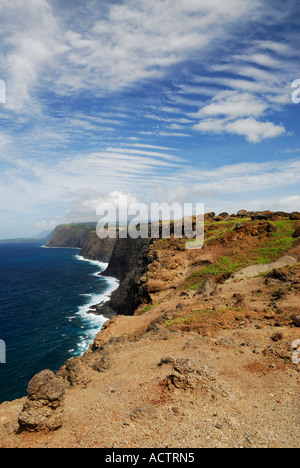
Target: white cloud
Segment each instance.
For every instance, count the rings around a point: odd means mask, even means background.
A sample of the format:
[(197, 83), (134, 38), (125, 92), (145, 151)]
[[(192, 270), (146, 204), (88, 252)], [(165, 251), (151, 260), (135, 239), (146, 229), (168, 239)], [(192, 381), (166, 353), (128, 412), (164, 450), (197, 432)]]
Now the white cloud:
[(260, 116), (264, 114), (268, 106), (268, 105), (260, 99), (248, 93), (239, 93), (232, 91), (226, 91), (213, 98), (210, 104), (200, 109), (197, 115), (199, 117), (224, 116), (230, 118), (234, 118), (252, 116)]
[(300, 160), (275, 161), (259, 163), (245, 163), (224, 165), (213, 169), (203, 169), (191, 168), (190, 171), (186, 170), (181, 172), (181, 179), (182, 183), (189, 183), (191, 187), (197, 187), (203, 190), (209, 190), (216, 191), (219, 195), (230, 194), (232, 198), (237, 194), (263, 191), (265, 192), (270, 190), (277, 191), (278, 189), (295, 187), (300, 184)]
[(65, 50), (59, 40), (59, 32), (57, 22), (53, 15), (50, 7), (46, 0), (17, 0), (13, 2), (1, 2), (0, 7), (1, 22), (0, 29), (0, 34), (3, 40), (4, 50), (2, 67), (6, 76), (7, 92), (7, 99), (6, 108), (18, 112), (23, 112), (26, 106), (32, 111), (35, 109), (37, 113), (39, 111), (37, 103), (33, 98), (33, 91), (39, 84), (41, 73), (51, 70), (55, 63), (55, 58), (57, 53)]
[(233, 122), (227, 123), (225, 126), (225, 131), (243, 136), (251, 143), (258, 143), (263, 140), (270, 138), (274, 138), (281, 135), (285, 133), (285, 128), (281, 125), (276, 125), (271, 122), (262, 122), (258, 121), (251, 117), (246, 119), (240, 119)]
[(278, 202), (281, 208), (293, 211), (300, 211), (300, 195), (294, 195), (296, 196), (292, 196), (286, 197)]
[(286, 132), (285, 128), (281, 125), (276, 125), (271, 122), (262, 122), (251, 117), (243, 119), (239, 119), (232, 121), (224, 119), (211, 119), (203, 120), (194, 126), (195, 129), (202, 132), (206, 132), (216, 134), (228, 133), (243, 136), (251, 143), (258, 143), (265, 139), (278, 137)]
[(99, 5), (90, 10), (86, 10), (83, 22), (79, 22), (74, 8), (74, 18), (69, 10), (69, 19), (63, 10), (52, 8), (46, 0), (17, 0), (13, 2), (2, 2), (0, 6), (1, 22), (0, 35), (5, 37), (5, 51), (3, 55), (3, 62), (8, 78), (8, 108), (18, 111), (22, 110), (25, 104), (33, 106), (33, 92), (41, 79), (53, 90), (62, 95), (81, 90), (89, 90), (101, 96), (109, 90), (118, 90), (147, 78), (160, 77), (171, 66), (179, 63), (209, 46), (217, 38), (223, 38), (233, 22), (248, 18), (255, 10), (256, 1), (244, 0), (229, 0), (225, 7), (222, 1), (210, 0), (191, 1), (153, 0), (129, 0), (123, 4), (111, 4), (105, 12)]

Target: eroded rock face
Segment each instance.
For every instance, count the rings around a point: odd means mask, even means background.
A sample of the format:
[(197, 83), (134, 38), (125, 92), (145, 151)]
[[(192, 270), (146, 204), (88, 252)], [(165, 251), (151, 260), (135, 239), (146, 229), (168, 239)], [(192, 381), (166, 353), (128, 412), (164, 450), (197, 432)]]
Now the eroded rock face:
[(63, 402), (65, 391), (65, 385), (62, 379), (56, 377), (54, 373), (49, 370), (45, 370), (33, 377), (28, 386), (28, 398), (19, 417), (19, 421), (20, 429), (32, 432), (53, 431), (58, 429), (62, 426), (63, 420)]

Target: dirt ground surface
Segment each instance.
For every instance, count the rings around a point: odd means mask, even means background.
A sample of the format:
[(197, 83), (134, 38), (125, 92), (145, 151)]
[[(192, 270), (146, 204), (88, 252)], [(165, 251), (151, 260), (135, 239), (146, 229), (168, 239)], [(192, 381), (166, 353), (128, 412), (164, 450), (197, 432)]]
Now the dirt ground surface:
[[(299, 417), (299, 399), (300, 367), (291, 361), (293, 341), (300, 338), (299, 328), (293, 327), (288, 323), (279, 324), (281, 314), (275, 315), (269, 312), (254, 312), (253, 308), (263, 305), (261, 298), (252, 304), (252, 310), (222, 314), (213, 314), (202, 328), (179, 323), (169, 327), (159, 323), (158, 317), (169, 317), (175, 302), (179, 299), (174, 297), (155, 310), (151, 310), (140, 317), (120, 317), (98, 336), (98, 350), (86, 354), (81, 370), (66, 394), (64, 405), (64, 422), (62, 428), (49, 434), (23, 433), (18, 434), (18, 416), (23, 406), (24, 400), (3, 404), (0, 408), (0, 442), (3, 447), (102, 447), (108, 448), (151, 447), (167, 448), (226, 447), (299, 447), (300, 422)], [(187, 296), (179, 302), (182, 306), (181, 312), (192, 309), (198, 305), (196, 298)], [(106, 370), (98, 372), (91, 365), (104, 357), (106, 361)], [(262, 279), (248, 280), (247, 287), (252, 290), (260, 290)], [(176, 370), (176, 362), (186, 359), (189, 369), (181, 371)], [(232, 284), (222, 287), (232, 297)], [(245, 295), (245, 283), (234, 289), (242, 288)], [(174, 375), (183, 377), (183, 381), (174, 379)]]
[(63, 423), (61, 428), (53, 432), (36, 432), (20, 431), (18, 419), (27, 398), (0, 405), (0, 446), (4, 448), (22, 447), (39, 448), (223, 448), (298, 448), (300, 431), (299, 402), (300, 365), (291, 360), (295, 350), (293, 343), (300, 338), (300, 330), (294, 320), (300, 310), (300, 275), (299, 245), (287, 254), (294, 259), (261, 274), (241, 275), (230, 281), (216, 282), (208, 280), (195, 290), (182, 287), (184, 282), (196, 265), (215, 262), (217, 249), (207, 248), (196, 258), (192, 252), (161, 252), (144, 280), (152, 289), (152, 307), (141, 306), (133, 316), (118, 316), (107, 322), (90, 349), (82, 357), (71, 360), (56, 374), (67, 382), (63, 406)]

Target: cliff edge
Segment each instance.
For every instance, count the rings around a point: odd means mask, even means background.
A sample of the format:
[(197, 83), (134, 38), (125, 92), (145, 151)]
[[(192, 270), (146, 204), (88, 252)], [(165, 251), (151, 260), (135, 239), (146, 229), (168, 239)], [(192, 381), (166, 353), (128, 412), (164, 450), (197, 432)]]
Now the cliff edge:
[[(0, 405), (0, 443), (2, 447), (75, 447), (132, 448), (147, 447), (194, 448), (198, 447), (299, 448), (299, 359), (300, 293), (300, 247), (297, 221), (290, 213), (246, 213), (230, 216), (206, 216), (204, 248), (198, 251), (186, 251), (182, 239), (159, 239), (136, 243), (116, 241), (107, 272), (116, 275), (124, 285), (124, 299), (128, 298), (128, 309), (118, 310), (118, 315), (107, 321), (87, 352), (68, 361), (55, 376), (47, 372), (35, 378), (30, 384), (28, 398)], [(46, 418), (42, 422), (42, 430), (35, 430), (36, 416), (41, 413)], [(49, 421), (55, 431), (46, 428)], [(29, 408), (40, 408), (37, 414)], [(133, 304), (129, 299), (133, 289)]]

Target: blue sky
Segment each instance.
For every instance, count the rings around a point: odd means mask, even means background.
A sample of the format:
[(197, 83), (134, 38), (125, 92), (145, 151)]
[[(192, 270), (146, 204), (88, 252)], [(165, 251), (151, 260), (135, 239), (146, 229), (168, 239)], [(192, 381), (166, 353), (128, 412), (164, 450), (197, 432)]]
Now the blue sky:
[(300, 104), (292, 103), (293, 81), (300, 78), (299, 59), (300, 8), (298, 0), (277, 1), (259, 0), (135, 0), (118, 1), (70, 0), (2, 0), (0, 6), (0, 78), (6, 82), (6, 103), (0, 106), (0, 238), (29, 236), (62, 223), (96, 220), (96, 208), (103, 201), (117, 201), (120, 194), (128, 195), (130, 202), (200, 202), (205, 204), (205, 211), (234, 212), (240, 209), (258, 210), (265, 209), (300, 211), (300, 158), (299, 118)]

